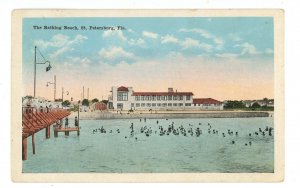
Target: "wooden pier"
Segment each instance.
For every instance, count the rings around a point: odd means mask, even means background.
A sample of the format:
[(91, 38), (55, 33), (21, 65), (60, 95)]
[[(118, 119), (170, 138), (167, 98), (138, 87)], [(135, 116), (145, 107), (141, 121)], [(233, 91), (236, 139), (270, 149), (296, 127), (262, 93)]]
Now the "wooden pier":
[(57, 136), (57, 132), (63, 132), (67, 133), (67, 135), (72, 131), (77, 131), (77, 135), (79, 135), (79, 128), (75, 128), (59, 129), (58, 130), (57, 125), (62, 124), (62, 119), (70, 115), (70, 112), (66, 110), (57, 108), (58, 109), (38, 109), (31, 107), (23, 107), (22, 120), (22, 160), (26, 160), (27, 158), (27, 140), (31, 135), (32, 141), (32, 146), (33, 154), (35, 154), (35, 134), (43, 129), (45, 129), (45, 138), (48, 139), (50, 138), (51, 128), (49, 128), (53, 125), (55, 126), (54, 131), (55, 132)]
[(65, 134), (65, 136), (69, 136), (69, 132), (77, 131), (77, 135), (79, 136), (80, 135), (80, 131), (79, 127), (70, 127), (66, 128), (54, 128), (54, 137), (58, 137), (58, 132), (64, 132)]

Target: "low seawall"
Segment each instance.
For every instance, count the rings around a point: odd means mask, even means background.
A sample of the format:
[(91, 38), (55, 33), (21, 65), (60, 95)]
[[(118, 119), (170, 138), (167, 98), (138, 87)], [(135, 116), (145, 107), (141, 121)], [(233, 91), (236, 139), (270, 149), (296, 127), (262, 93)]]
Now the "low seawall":
[[(138, 119), (142, 118), (155, 119), (163, 119), (168, 118), (172, 119), (177, 118), (240, 118), (261, 117), (269, 117), (269, 112), (250, 112), (246, 111), (238, 112), (234, 112), (230, 111), (230, 112), (223, 111), (221, 112), (206, 112), (200, 113), (202, 112), (192, 113), (136, 113), (132, 114), (122, 113), (123, 114), (115, 113), (111, 113), (105, 112), (107, 113), (99, 112), (81, 112), (80, 115), (80, 119)], [(70, 118), (75, 118), (73, 117), (77, 116), (77, 112), (73, 112), (70, 116)]]

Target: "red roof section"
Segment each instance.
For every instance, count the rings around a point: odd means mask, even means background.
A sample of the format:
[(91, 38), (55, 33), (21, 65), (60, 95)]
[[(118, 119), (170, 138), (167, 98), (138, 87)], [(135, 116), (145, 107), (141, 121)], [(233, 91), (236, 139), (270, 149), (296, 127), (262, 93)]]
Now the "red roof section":
[(194, 98), (193, 101), (194, 104), (221, 104), (223, 103), (219, 101), (211, 98)]
[(193, 95), (193, 93), (192, 92), (133, 92), (133, 94), (131, 95), (136, 96), (170, 96), (168, 95), (177, 96), (189, 95)]
[(116, 90), (119, 91), (129, 91), (127, 87), (121, 86)]

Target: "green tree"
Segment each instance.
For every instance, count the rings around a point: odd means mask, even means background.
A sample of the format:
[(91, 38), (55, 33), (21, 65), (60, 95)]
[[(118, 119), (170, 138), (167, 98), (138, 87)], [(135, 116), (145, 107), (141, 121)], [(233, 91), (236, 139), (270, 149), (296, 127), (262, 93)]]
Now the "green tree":
[(96, 98), (95, 97), (92, 101), (92, 103), (98, 102), (100, 101)]
[(260, 108), (261, 107), (260, 104), (259, 105), (256, 101), (255, 103), (253, 103), (251, 107), (254, 108)]
[(82, 104), (82, 105), (87, 106), (89, 106), (89, 102), (88, 99), (83, 99)]
[(103, 100), (100, 102), (102, 102), (107, 105), (108, 104), (108, 100)]
[(224, 108), (230, 109), (239, 108), (245, 108), (245, 106), (243, 102), (242, 101), (238, 101), (237, 100), (233, 101), (227, 101), (225, 105), (224, 104)]
[(71, 104), (69, 100), (65, 100), (62, 104), (64, 106), (69, 106)]

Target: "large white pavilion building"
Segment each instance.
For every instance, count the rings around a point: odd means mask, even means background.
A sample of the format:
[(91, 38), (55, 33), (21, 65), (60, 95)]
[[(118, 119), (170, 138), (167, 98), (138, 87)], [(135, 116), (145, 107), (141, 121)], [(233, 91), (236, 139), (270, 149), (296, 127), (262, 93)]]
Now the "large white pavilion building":
[(179, 92), (173, 90), (173, 88), (168, 88), (168, 92), (135, 92), (132, 87), (128, 87), (122, 86), (118, 87), (114, 85), (111, 90), (111, 94), (108, 99), (108, 108), (116, 110), (177, 110), (190, 110), (194, 109), (205, 110), (223, 110), (223, 103), (214, 99), (208, 98), (193, 98), (194, 93), (190, 92)]

